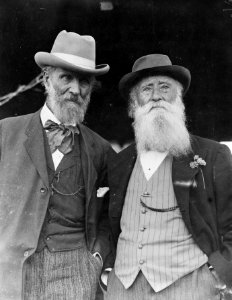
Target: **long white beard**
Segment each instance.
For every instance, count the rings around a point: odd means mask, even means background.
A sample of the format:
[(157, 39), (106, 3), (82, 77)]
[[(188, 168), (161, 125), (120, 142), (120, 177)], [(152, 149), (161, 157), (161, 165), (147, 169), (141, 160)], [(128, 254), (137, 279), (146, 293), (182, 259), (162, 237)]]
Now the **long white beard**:
[(177, 96), (175, 103), (171, 104), (164, 101), (155, 102), (151, 102), (141, 107), (139, 106), (135, 109), (134, 116), (134, 124), (133, 122), (138, 153), (146, 151), (155, 150), (161, 152), (169, 151), (167, 152), (175, 157), (177, 157), (188, 154), (191, 151), (190, 138), (188, 131), (185, 124), (185, 117), (184, 106), (180, 96)]
[(88, 94), (84, 99), (80, 96), (78, 96), (72, 99), (71, 98), (67, 99), (63, 99), (63, 97), (58, 95), (54, 89), (52, 85), (47, 89), (47, 104), (59, 121), (65, 125), (74, 125), (80, 124), (83, 122), (90, 100), (91, 93)]

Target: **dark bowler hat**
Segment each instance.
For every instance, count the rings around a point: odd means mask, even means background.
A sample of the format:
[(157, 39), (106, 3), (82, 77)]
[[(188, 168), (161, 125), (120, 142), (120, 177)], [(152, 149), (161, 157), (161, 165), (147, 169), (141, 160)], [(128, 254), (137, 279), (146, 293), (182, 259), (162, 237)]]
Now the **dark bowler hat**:
[(95, 46), (95, 41), (93, 37), (85, 35), (82, 36), (76, 33), (63, 30), (57, 36), (54, 43), (50, 53), (46, 52), (37, 52), (35, 55), (35, 60), (38, 66), (42, 68), (46, 66), (51, 66), (63, 68), (71, 71), (83, 73), (96, 76), (106, 74), (109, 70), (109, 65), (105, 64), (97, 65), (96, 67), (95, 58), (96, 53)]
[(189, 70), (184, 67), (176, 65), (172, 65), (172, 64), (168, 56), (160, 54), (151, 54), (142, 57), (136, 60), (132, 68), (132, 72), (127, 74), (122, 77), (119, 83), (119, 90), (122, 96), (127, 99), (129, 93), (131, 88), (140, 80), (145, 77), (157, 75), (162, 75), (170, 77), (178, 81), (182, 84), (183, 88), (183, 94), (186, 93), (190, 85), (191, 77)]

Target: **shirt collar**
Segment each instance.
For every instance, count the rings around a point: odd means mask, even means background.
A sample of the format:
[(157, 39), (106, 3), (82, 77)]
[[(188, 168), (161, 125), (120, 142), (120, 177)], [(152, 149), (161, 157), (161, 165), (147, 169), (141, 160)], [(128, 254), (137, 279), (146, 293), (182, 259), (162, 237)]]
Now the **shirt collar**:
[(168, 152), (149, 151), (145, 152), (142, 152), (139, 157), (140, 158), (140, 162), (145, 176), (147, 180), (149, 180), (153, 174), (154, 174), (166, 157), (168, 153)]
[(50, 120), (58, 124), (62, 123), (59, 121), (48, 107), (46, 103), (45, 103), (41, 110), (40, 115), (41, 120), (43, 127), (44, 127), (47, 120)]
[(145, 151), (140, 154), (140, 160), (141, 158), (147, 161), (161, 161), (167, 156), (168, 152), (169, 151), (164, 152), (152, 151)]

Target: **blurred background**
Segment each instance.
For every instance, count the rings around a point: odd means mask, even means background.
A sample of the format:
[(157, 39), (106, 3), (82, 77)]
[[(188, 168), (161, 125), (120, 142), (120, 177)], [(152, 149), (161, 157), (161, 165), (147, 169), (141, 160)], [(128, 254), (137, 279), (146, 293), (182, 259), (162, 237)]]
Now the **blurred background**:
[[(120, 148), (124, 147), (133, 140), (133, 133), (131, 127), (131, 121), (127, 115), (127, 102), (120, 97), (118, 90), (118, 82), (122, 76), (130, 71), (135, 60), (141, 56), (152, 53), (160, 53), (167, 54), (174, 64), (178, 64), (186, 67), (191, 71), (192, 77), (191, 87), (185, 97), (186, 112), (188, 117), (188, 126), (191, 132), (199, 135), (221, 141), (232, 141), (232, 85), (230, 81), (232, 73), (232, 0), (174, 0), (36, 0), (0, 0), (0, 97), (17, 90), (19, 86), (26, 85), (41, 72), (34, 61), (34, 54), (39, 51), (50, 51), (57, 34), (62, 30), (73, 31), (83, 35), (93, 35), (96, 41), (97, 53), (97, 64), (108, 63), (111, 68), (108, 74), (98, 77), (100, 88), (94, 94), (85, 121), (87, 125)], [(0, 119), (10, 116), (14, 116), (34, 112), (42, 106), (45, 100), (42, 85), (36, 85), (35, 87), (17, 95), (0, 107)]]

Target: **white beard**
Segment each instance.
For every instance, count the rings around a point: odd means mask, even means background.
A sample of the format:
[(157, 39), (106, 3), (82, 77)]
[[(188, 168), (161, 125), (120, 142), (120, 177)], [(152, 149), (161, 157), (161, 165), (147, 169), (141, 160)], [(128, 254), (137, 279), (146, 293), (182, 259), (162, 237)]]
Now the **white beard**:
[(133, 122), (138, 153), (151, 150), (155, 151), (164, 152), (166, 151), (173, 156), (177, 157), (188, 154), (191, 151), (190, 138), (188, 131), (185, 124), (185, 117), (184, 106), (181, 97), (177, 95), (176, 101), (172, 104), (163, 101), (155, 102), (150, 102), (143, 106), (139, 106), (135, 109), (134, 116), (134, 124)]

